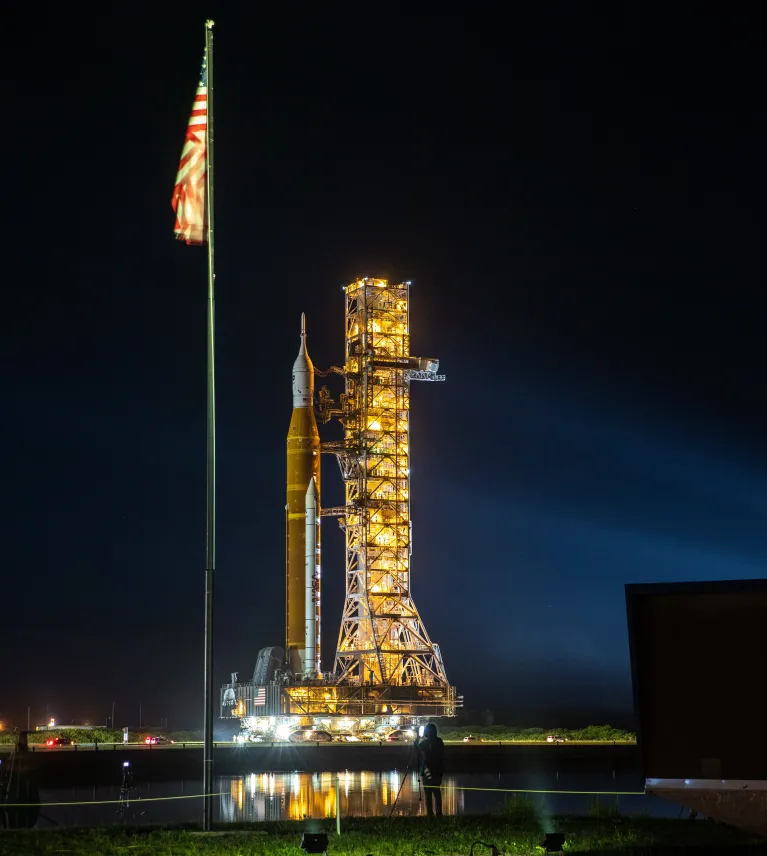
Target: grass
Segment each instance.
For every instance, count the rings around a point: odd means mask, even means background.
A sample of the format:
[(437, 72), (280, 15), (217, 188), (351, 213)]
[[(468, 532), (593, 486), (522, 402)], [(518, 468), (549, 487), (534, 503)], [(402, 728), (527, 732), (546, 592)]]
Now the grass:
[[(299, 846), (302, 830), (327, 831), (330, 840), (328, 852), (331, 856), (450, 856), (469, 853), (472, 842), (479, 840), (495, 844), (503, 855), (520, 856), (544, 853), (539, 846), (543, 834), (532, 814), (525, 817), (447, 817), (435, 822), (422, 818), (344, 818), (341, 838), (336, 837), (333, 823), (328, 821), (272, 822), (227, 828), (208, 834), (182, 829), (133, 830), (114, 827), (87, 829), (67, 828), (39, 831), (0, 832), (0, 856), (53, 856), (58, 853), (73, 856), (300, 856)], [(758, 844), (758, 839), (734, 829), (707, 821), (564, 817), (551, 820), (551, 826), (566, 834), (568, 853), (594, 853), (605, 852), (661, 854), (664, 848), (705, 845), (725, 854), (724, 848)], [(755, 846), (751, 853), (767, 853), (767, 844), (762, 841), (762, 847)], [(490, 853), (484, 848), (476, 848), (475, 853)]]
[(529, 826), (540, 827), (539, 812), (537, 808), (529, 797), (523, 794), (512, 794), (505, 799), (501, 809), (501, 814), (505, 820), (514, 825), (522, 827)]
[(618, 819), (622, 817), (618, 803), (613, 801), (605, 802), (597, 797), (592, 799), (589, 813), (589, 817), (607, 820), (608, 819)]

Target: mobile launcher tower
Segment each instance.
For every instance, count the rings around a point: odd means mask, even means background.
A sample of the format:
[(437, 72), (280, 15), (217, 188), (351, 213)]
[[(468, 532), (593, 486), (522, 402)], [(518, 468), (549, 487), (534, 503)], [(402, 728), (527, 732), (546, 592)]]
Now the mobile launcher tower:
[[(424, 718), (453, 716), (462, 699), (448, 681), (438, 645), (430, 640), (410, 593), (412, 540), (410, 509), (409, 415), (411, 381), (442, 381), (438, 360), (410, 356), (409, 313), (409, 282), (390, 286), (386, 280), (362, 278), (345, 287), (345, 365), (315, 371), (307, 352), (305, 323), (302, 315), (301, 346), (293, 370), (293, 410), (287, 441), (286, 562), (286, 647), (271, 646), (260, 650), (251, 682), (238, 682), (236, 672), (221, 690), (221, 717), (240, 719), (245, 731), (269, 733), (282, 738), (300, 726), (367, 736), (384, 727), (416, 725)], [(346, 592), (333, 672), (322, 673), (320, 659), (320, 519), (335, 516), (346, 535)], [(321, 509), (319, 453), (335, 454), (345, 486), (345, 506)], [(343, 375), (346, 386), (337, 405), (325, 386), (318, 392), (315, 411), (314, 376)], [(344, 440), (320, 443), (316, 414), (324, 424), (336, 416), (344, 428)]]

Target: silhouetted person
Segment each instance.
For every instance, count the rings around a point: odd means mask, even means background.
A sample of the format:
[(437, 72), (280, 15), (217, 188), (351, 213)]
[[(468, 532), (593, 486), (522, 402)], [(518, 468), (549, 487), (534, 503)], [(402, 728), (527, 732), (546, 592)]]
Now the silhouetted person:
[(416, 740), (416, 747), (420, 757), (419, 773), (424, 786), (427, 816), (442, 817), (442, 802), (441, 787), (444, 770), (444, 742), (438, 737), (436, 727), (432, 722), (425, 726), (423, 737)]

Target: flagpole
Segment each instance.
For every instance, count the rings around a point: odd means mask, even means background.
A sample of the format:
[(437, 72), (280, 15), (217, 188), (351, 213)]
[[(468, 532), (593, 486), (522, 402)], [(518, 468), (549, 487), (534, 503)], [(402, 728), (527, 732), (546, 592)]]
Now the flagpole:
[(207, 462), (206, 488), (207, 498), (206, 521), (205, 623), (204, 628), (204, 732), (203, 831), (210, 831), (213, 817), (213, 724), (214, 708), (213, 671), (214, 603), (215, 547), (215, 414), (214, 339), (214, 286), (215, 282), (214, 261), (214, 142), (213, 123), (214, 109), (213, 94), (214, 90), (213, 65), (213, 20), (207, 20), (205, 24), (207, 84), (206, 151), (207, 162), (206, 183), (208, 267), (207, 334)]

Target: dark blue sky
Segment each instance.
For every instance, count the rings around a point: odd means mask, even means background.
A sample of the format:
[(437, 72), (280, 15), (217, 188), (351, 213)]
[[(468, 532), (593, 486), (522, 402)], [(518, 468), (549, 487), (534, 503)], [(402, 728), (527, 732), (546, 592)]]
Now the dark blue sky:
[[(622, 713), (631, 709), (623, 585), (628, 582), (764, 577), (767, 498), (763, 373), (764, 110), (743, 21), (731, 23), (738, 46), (711, 52), (706, 21), (654, 21), (629, 2), (610, 7), (550, 3), (540, 20), (529, 10), (505, 28), (484, 17), (365, 11), (355, 15), (247, 12), (225, 4), (171, 18), (88, 19), (74, 43), (61, 43), (53, 17), (21, 27), (12, 51), (21, 75), (9, 98), (13, 154), (8, 166), (6, 289), (2, 354), (6, 370), (4, 635), (13, 657), (4, 658), (0, 715), (41, 717), (47, 703), (60, 719), (104, 719), (115, 700), (120, 721), (167, 716), (176, 725), (197, 724), (201, 707), (205, 441), (205, 252), (173, 242), (170, 196), (196, 81), (206, 15), (216, 18), (218, 484), (218, 670), (250, 672), (259, 647), (282, 640), (284, 449), (300, 312), (307, 312), (310, 354), (320, 368), (343, 359), (342, 284), (361, 274), (412, 280), (412, 348), (440, 358), (448, 383), (413, 387), (413, 596), (449, 670), (471, 708), (493, 707), (508, 721), (549, 723)], [(332, 664), (342, 600), (342, 540), (332, 521), (324, 522), (324, 665)], [(335, 463), (327, 459), (324, 505), (341, 498)], [(51, 83), (65, 62), (67, 96)]]

